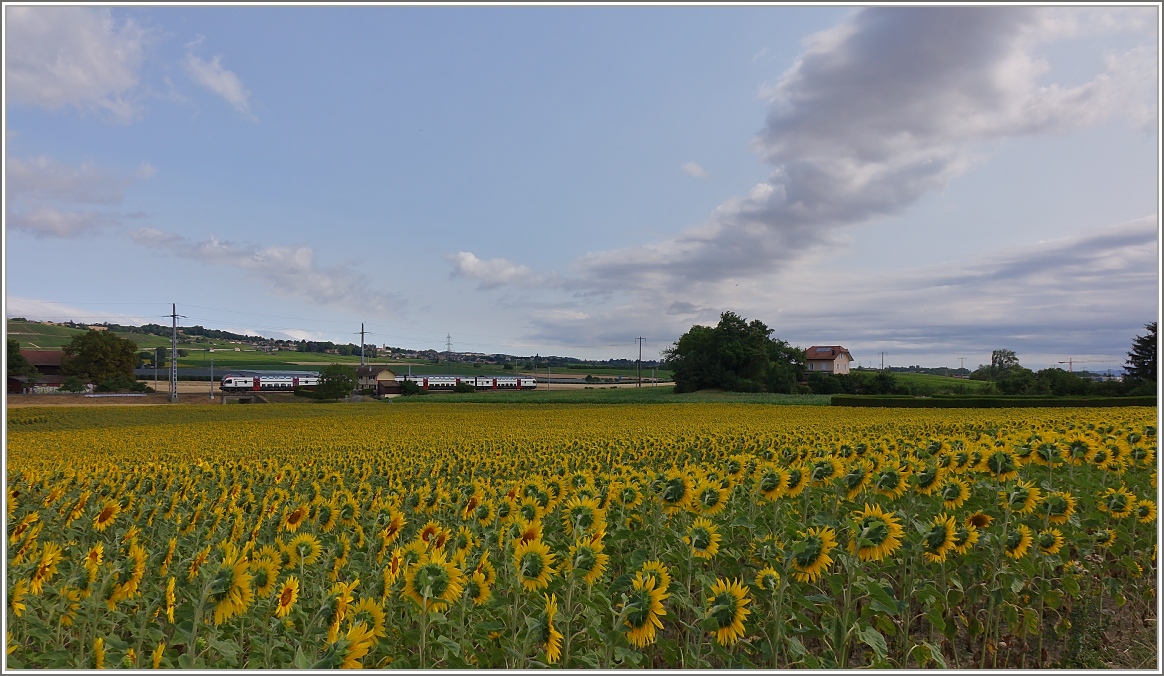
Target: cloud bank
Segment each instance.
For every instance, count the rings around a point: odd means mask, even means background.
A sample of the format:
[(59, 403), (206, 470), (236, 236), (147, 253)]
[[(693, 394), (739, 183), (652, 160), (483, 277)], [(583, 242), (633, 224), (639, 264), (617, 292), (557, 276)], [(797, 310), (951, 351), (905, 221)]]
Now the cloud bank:
[(138, 83), (148, 32), (131, 19), (117, 23), (108, 8), (26, 6), (6, 8), (6, 91), (11, 100), (55, 110), (70, 107), (85, 111), (98, 111), (119, 122), (129, 123), (142, 113), (133, 93)]
[(51, 237), (68, 238), (119, 226), (127, 216), (110, 208), (121, 205), (127, 187), (139, 180), (148, 179), (156, 170), (146, 162), (142, 164), (134, 175), (127, 175), (88, 163), (75, 166), (62, 163), (46, 156), (31, 158), (8, 157), (6, 174), (7, 192), (6, 217), (8, 228), (31, 233), (39, 238)]
[(302, 299), (319, 306), (342, 307), (355, 311), (387, 312), (401, 309), (405, 303), (400, 297), (375, 290), (369, 278), (345, 265), (322, 267), (316, 263), (313, 249), (305, 246), (273, 246), (263, 247), (220, 240), (214, 237), (198, 243), (180, 235), (151, 228), (143, 228), (130, 235), (139, 245), (205, 264), (242, 270), (279, 296)]

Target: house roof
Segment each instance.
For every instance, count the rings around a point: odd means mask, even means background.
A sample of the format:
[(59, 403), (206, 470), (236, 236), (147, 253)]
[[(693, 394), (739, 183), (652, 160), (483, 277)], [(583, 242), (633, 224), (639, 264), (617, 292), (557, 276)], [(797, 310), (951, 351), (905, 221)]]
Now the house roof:
[(20, 354), (26, 358), (33, 366), (60, 366), (63, 352), (59, 350), (29, 349), (21, 349)]
[(843, 354), (847, 356), (852, 361), (852, 356), (847, 349), (840, 345), (818, 346), (814, 345), (806, 349), (806, 360), (812, 361), (819, 360), (833, 361), (839, 356)]
[(383, 366), (370, 365), (358, 367), (356, 369), (357, 376), (362, 378), (375, 377), (387, 371), (393, 378), (395, 374), (390, 368)]

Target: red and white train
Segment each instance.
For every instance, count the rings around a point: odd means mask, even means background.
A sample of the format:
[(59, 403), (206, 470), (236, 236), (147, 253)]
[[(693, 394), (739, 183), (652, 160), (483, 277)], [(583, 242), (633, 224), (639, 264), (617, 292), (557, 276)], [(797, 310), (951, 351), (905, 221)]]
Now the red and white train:
[[(537, 388), (537, 379), (530, 377), (511, 376), (495, 377), (429, 376), (416, 375), (412, 376), (399, 375), (394, 378), (397, 383), (411, 381), (429, 391), (453, 390), (459, 383), (469, 383), (479, 390), (533, 390)], [(227, 374), (221, 380), (220, 391), (293, 391), (296, 387), (313, 388), (321, 382), (318, 374), (300, 375), (243, 375)]]
[(537, 388), (537, 379), (530, 377), (510, 376), (496, 377), (428, 376), (416, 375), (412, 376), (398, 375), (394, 378), (399, 384), (408, 381), (416, 383), (426, 390), (451, 390), (461, 383), (468, 383), (480, 390), (532, 390)]
[(221, 379), (220, 390), (227, 391), (292, 391), (297, 387), (313, 388), (319, 384), (320, 379), (317, 374), (303, 375), (262, 375), (244, 376), (228, 374)]

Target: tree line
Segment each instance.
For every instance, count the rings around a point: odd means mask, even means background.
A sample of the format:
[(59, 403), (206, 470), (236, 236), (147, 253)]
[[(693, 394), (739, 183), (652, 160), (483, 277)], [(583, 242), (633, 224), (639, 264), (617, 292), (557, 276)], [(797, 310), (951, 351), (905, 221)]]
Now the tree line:
[[(773, 336), (774, 330), (759, 320), (749, 321), (731, 311), (722, 313), (717, 326), (694, 326), (664, 352), (665, 365), (671, 369), (677, 393), (711, 389), (744, 392), (839, 394), (919, 394), (912, 385), (898, 383), (890, 371), (856, 371), (848, 374), (806, 373), (806, 351)], [(1155, 322), (1145, 325), (1147, 333), (1134, 339), (1125, 367), (1123, 380), (1093, 381), (1058, 368), (1049, 368), (1035, 372), (1022, 366), (1013, 350), (1001, 349), (993, 351), (991, 365), (981, 365), (968, 378), (987, 382), (989, 386), (976, 388), (977, 393), (988, 394), (1077, 396), (1134, 396), (1156, 393), (1156, 326)], [(954, 384), (951, 393), (970, 393), (967, 386)]]

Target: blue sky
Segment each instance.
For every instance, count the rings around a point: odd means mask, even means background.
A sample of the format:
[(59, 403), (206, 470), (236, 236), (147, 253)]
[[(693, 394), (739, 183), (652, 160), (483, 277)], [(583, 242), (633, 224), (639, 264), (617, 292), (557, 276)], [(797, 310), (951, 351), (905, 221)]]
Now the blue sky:
[(950, 366), (987, 364), (992, 349), (1009, 348), (1034, 369), (1073, 357), (1100, 369), (1120, 367), (1133, 337), (1159, 315), (1159, 7), (1110, 8), (984, 7), (889, 8), (803, 7), (27, 7), (5, 5), (5, 308), (8, 316), (77, 321), (164, 322), (173, 301), (186, 323), (279, 337), (353, 341), (363, 320), (376, 344), (442, 349), (449, 333), (455, 350), (616, 358), (637, 356), (636, 337), (645, 336), (644, 357), (654, 357), (694, 324), (714, 324), (726, 309), (764, 322), (793, 345), (842, 344), (863, 364)]

